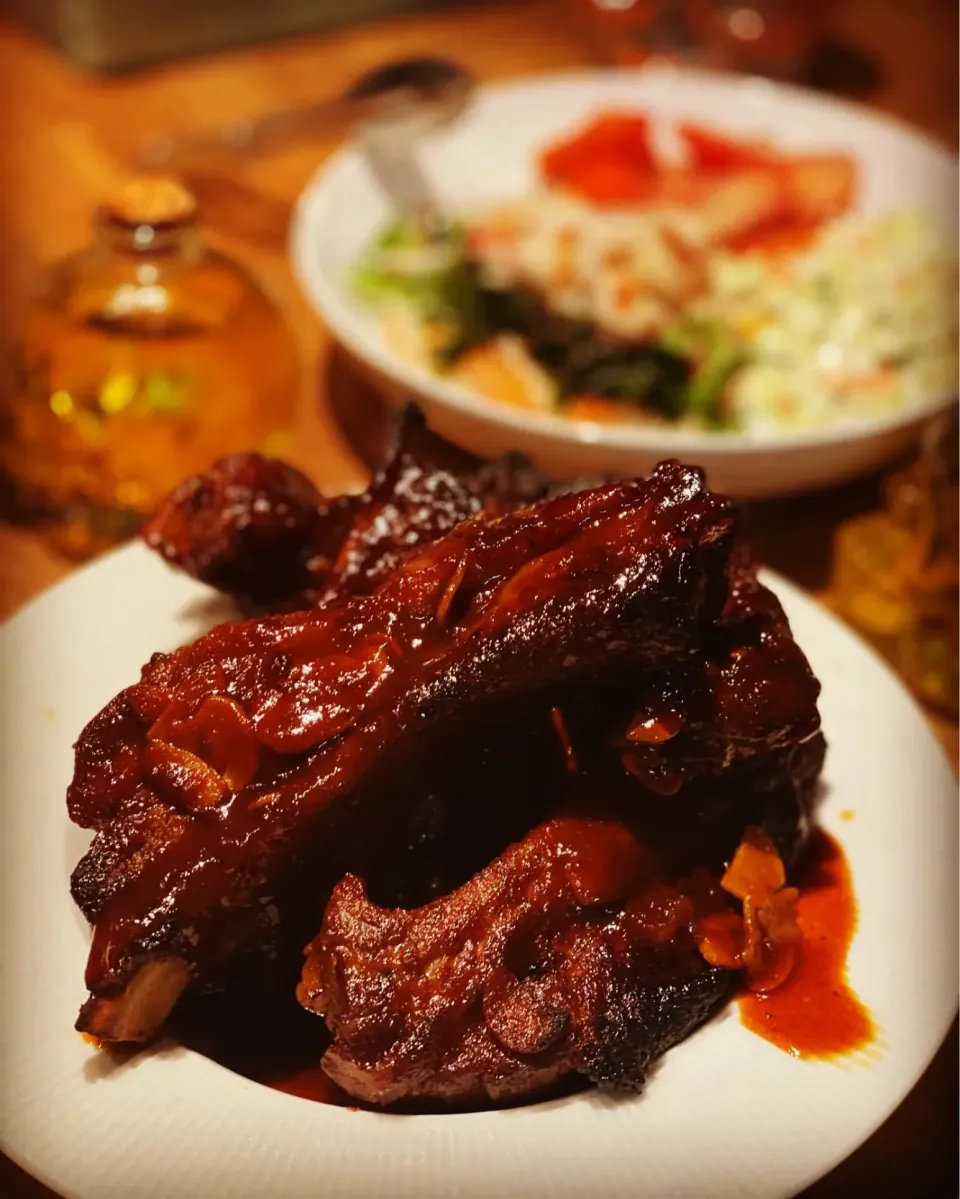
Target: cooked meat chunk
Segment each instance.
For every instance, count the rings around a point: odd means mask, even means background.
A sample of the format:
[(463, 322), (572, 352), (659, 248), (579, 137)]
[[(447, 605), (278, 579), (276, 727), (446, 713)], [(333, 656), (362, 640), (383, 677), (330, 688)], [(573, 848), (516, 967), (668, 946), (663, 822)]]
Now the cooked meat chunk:
[(650, 791), (667, 796), (698, 779), (716, 778), (737, 761), (807, 742), (818, 733), (820, 725), (817, 703), (820, 687), (792, 633), (780, 603), (756, 578), (756, 569), (737, 552), (730, 563), (728, 600), (720, 619), (704, 632), (701, 652), (686, 663), (629, 677), (619, 689), (578, 696), (563, 709), (571, 746), (583, 756), (617, 746), (624, 766)]
[[(412, 808), (397, 796), (458, 730), (482, 728), (548, 708), (550, 693), (689, 661), (724, 610), (734, 530), (729, 505), (706, 490), (700, 472), (668, 462), (646, 480), (610, 485), (554, 499), (496, 518), (482, 514), (402, 560), (375, 593), (302, 613), (221, 626), (189, 647), (150, 660), (139, 682), (120, 694), (80, 735), (68, 801), (71, 817), (98, 833), (73, 875), (73, 894), (95, 928), (86, 977), (91, 996), (79, 1024), (109, 1041), (133, 1026), (145, 1038), (163, 1021), (162, 1005), (145, 1003), (136, 979), (158, 959), (183, 961), (194, 982), (222, 969), (243, 947), (264, 937), (263, 916), (272, 909), (282, 924), (298, 879), (317, 877), (319, 861), (329, 866), (344, 823), (352, 819), (367, 841), (387, 849), (402, 842)], [(136, 993), (150, 1019), (126, 1019), (124, 998)]]
[(241, 604), (250, 609), (310, 607), (324, 559), (316, 555), (315, 546), (334, 525), (338, 531), (347, 525), (346, 512), (325, 503), (308, 478), (288, 465), (251, 452), (235, 454), (218, 460), (209, 470), (185, 480), (161, 505), (142, 530), (142, 538), (167, 561), (195, 578), (237, 599)]
[(480, 513), (501, 514), (545, 496), (546, 481), (520, 458), (510, 458), (483, 464), (430, 432), (417, 410), (407, 409), (401, 421), (396, 446), (387, 464), (364, 494), (325, 500), (302, 474), (287, 465), (250, 452), (221, 459), (207, 471), (186, 480), (163, 503), (143, 529), (143, 539), (168, 562), (236, 599), (246, 611), (296, 611), (335, 596), (367, 594), (373, 591), (405, 555), (451, 531), (460, 522)]
[(298, 993), (301, 1003), (324, 1016), (335, 1040), (323, 1059), (324, 1070), (351, 1095), (378, 1105), (414, 1098), (502, 1100), (540, 1091), (568, 1073), (580, 1073), (603, 1085), (639, 1088), (652, 1061), (700, 1024), (729, 992), (735, 976), (707, 966), (693, 941), (696, 900), (658, 882), (651, 856), (622, 824), (564, 817), (538, 827), (455, 892), (415, 911), (385, 910), (369, 902), (360, 879), (349, 875), (335, 887), (321, 932), (310, 947)]

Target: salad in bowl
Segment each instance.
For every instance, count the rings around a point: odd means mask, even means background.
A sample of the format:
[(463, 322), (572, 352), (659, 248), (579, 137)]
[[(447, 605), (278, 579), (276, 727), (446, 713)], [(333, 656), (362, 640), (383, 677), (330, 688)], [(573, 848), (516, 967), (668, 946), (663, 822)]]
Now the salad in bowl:
[(422, 164), (448, 216), (444, 229), (428, 235), (391, 215), (360, 154), (350, 148), (335, 159), (301, 200), (292, 243), (296, 268), (317, 310), (335, 334), (395, 396), (416, 395), (436, 431), (482, 455), (521, 449), (552, 475), (637, 473), (674, 454), (701, 462), (715, 484), (741, 495), (783, 494), (838, 481), (879, 465), (914, 439), (922, 422), (957, 395), (957, 269), (949, 214), (956, 204), (956, 161), (921, 136), (858, 108), (779, 85), (695, 71), (597, 72), (482, 89), (465, 119), (422, 146)]

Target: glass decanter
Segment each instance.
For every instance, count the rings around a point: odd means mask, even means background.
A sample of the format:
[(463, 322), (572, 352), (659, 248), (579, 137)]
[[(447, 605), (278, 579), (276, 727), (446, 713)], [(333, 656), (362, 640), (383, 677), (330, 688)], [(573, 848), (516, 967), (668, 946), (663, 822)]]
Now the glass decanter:
[(205, 245), (193, 196), (174, 180), (150, 177), (131, 180), (96, 214), (94, 242), (88, 249), (53, 268), (28, 315), (12, 393), (6, 405), (0, 462), (19, 514), (40, 521), (54, 547), (74, 558), (85, 558), (134, 534), (143, 519), (172, 487), (222, 454), (248, 449), (278, 450), (296, 403), (299, 374), (295, 343), (279, 312), (242, 267)]

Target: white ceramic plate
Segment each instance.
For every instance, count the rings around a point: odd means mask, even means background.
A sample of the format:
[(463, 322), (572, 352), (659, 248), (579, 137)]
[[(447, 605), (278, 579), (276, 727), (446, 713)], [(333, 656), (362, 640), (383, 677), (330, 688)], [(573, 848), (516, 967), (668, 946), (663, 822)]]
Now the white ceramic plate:
[[(306, 295), (335, 336), (394, 394), (418, 396), (432, 426), (442, 435), (486, 457), (522, 449), (553, 477), (639, 475), (667, 456), (703, 465), (714, 488), (744, 497), (784, 494), (840, 481), (880, 464), (915, 439), (920, 421), (955, 398), (936, 396), (920, 409), (840, 427), (763, 438), (658, 428), (602, 425), (511, 408), (403, 361), (385, 345), (375, 316), (350, 293), (349, 275), (371, 237), (389, 217), (389, 208), (356, 151), (348, 148), (327, 163), (303, 192), (295, 215), (291, 243), (293, 265)], [(425, 145), (423, 160), (427, 175), (446, 209), (455, 212), (526, 192), (534, 185), (535, 150), (600, 108), (633, 107), (651, 112), (666, 130), (676, 119), (692, 119), (750, 137), (767, 137), (787, 149), (848, 152), (858, 160), (861, 172), (859, 208), (868, 213), (915, 207), (928, 209), (951, 239), (956, 231), (957, 161), (929, 138), (864, 108), (762, 80), (670, 68), (581, 72), (482, 88), (463, 119)]]
[[(893, 1109), (917, 1080), (949, 1026), (957, 998), (956, 862), (957, 804), (955, 780), (921, 714), (885, 667), (838, 623), (784, 581), (771, 579), (823, 684), (822, 715), (830, 746), (821, 823), (842, 842), (852, 868), (862, 918), (849, 957), (849, 979), (880, 1027), (877, 1051), (838, 1063), (797, 1061), (745, 1030), (732, 1007), (663, 1059), (642, 1096), (616, 1101), (591, 1093), (511, 1111), (447, 1116), (388, 1116), (319, 1105), (250, 1082), (189, 1051), (167, 1046), (115, 1069), (72, 1030), (83, 987), (88, 932), (68, 893), (68, 875), (87, 840), (67, 819), (63, 794), (72, 772), (71, 744), (84, 723), (118, 690), (134, 680), (147, 657), (196, 636), (219, 612), (207, 593), (137, 546), (105, 558), (40, 598), (0, 632), (3, 689), (0, 698), (0, 979), (0, 1148), (68, 1199), (368, 1199), (372, 1196), (555, 1199), (559, 1197), (743, 1199), (792, 1195), (852, 1151)], [(856, 819), (842, 823), (839, 812), (850, 808)]]

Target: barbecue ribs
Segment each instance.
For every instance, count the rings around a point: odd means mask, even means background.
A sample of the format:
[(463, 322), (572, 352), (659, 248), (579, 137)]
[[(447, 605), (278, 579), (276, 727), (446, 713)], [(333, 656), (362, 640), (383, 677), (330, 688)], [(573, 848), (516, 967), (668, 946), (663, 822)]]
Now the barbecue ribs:
[[(566, 817), (541, 825), (455, 892), (415, 911), (387, 911), (369, 902), (360, 879), (348, 875), (334, 890), (321, 933), (311, 946), (298, 993), (301, 1003), (324, 1015), (335, 1039), (323, 1060), (324, 1070), (353, 1097), (380, 1104), (415, 1098), (506, 1100), (541, 1090), (574, 1071), (598, 1083), (639, 1087), (651, 1061), (699, 1025), (731, 991), (734, 974), (707, 966), (692, 938), (678, 927), (694, 918), (694, 900), (657, 882), (651, 857), (623, 824)], [(697, 899), (701, 906), (717, 904), (717, 895), (708, 889)]]
[(322, 1067), (348, 1093), (365, 1102), (515, 1100), (577, 1073), (602, 1085), (639, 1089), (652, 1060), (703, 1022), (736, 985), (733, 973), (708, 967), (696, 946), (697, 919), (730, 906), (716, 885), (747, 826), (764, 828), (784, 863), (793, 862), (805, 839), (825, 749), (816, 708), (819, 686), (793, 641), (780, 605), (743, 560), (733, 559), (728, 602), (692, 662), (577, 691), (552, 709), (560, 738), (552, 775), (546, 759), (537, 766), (558, 816), (536, 828), (461, 887), (416, 910), (388, 910), (369, 899), (362, 879), (349, 874), (334, 889), (320, 933), (310, 945), (298, 993), (302, 1005), (323, 1016), (333, 1039)]
[[(431, 544), (408, 552), (372, 595), (327, 603), (314, 611), (221, 626), (189, 647), (151, 659), (140, 678), (87, 725), (76, 746), (76, 773), (67, 797), (71, 816), (97, 834), (73, 875), (73, 894), (95, 929), (86, 975), (90, 995), (77, 1026), (108, 1041), (139, 1041), (154, 1035), (184, 987), (213, 980), (247, 949), (276, 952), (311, 919), (316, 930), (327, 893), (315, 884), (334, 869), (361, 867), (396, 848), (425, 797), (416, 780), (430, 777), (430, 763), (470, 733), (488, 739), (498, 723), (522, 722), (551, 707), (552, 696), (692, 661), (728, 606), (734, 523), (728, 504), (705, 489), (700, 471), (668, 462), (644, 480), (596, 488), (496, 517), (481, 513)], [(309, 880), (315, 906), (304, 905), (304, 880)]]
[(168, 562), (236, 599), (245, 612), (296, 611), (335, 596), (367, 594), (376, 589), (403, 556), (451, 531), (457, 524), (482, 512), (498, 515), (547, 495), (547, 482), (519, 456), (485, 464), (431, 433), (418, 411), (408, 407), (401, 418), (395, 448), (386, 465), (364, 494), (325, 500), (302, 474), (287, 465), (247, 452), (219, 460), (208, 471), (187, 479), (165, 500), (143, 530), (143, 539)]

